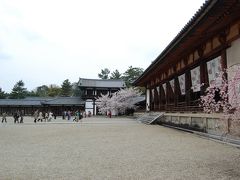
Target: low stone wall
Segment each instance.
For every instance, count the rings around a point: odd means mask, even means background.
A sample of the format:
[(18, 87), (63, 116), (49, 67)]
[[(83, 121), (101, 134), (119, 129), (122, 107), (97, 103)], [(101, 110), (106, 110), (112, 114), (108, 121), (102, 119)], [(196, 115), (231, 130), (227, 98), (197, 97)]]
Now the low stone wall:
[(161, 124), (165, 124), (169, 125), (197, 131), (204, 132), (211, 134), (220, 135), (227, 135), (227, 136), (240, 138), (240, 121), (235, 121), (223, 119), (223, 114), (213, 114), (195, 113), (197, 114), (191, 113), (165, 113), (164, 117), (158, 120), (157, 123)]

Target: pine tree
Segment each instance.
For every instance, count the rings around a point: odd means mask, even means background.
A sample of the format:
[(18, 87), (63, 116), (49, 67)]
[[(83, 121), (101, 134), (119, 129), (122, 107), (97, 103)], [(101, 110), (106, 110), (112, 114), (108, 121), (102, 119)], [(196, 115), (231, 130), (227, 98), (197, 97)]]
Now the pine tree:
[(14, 86), (10, 94), (10, 98), (13, 99), (22, 99), (26, 97), (27, 91), (25, 87), (24, 89), (24, 82), (21, 80), (17, 82)]
[(110, 79), (121, 79), (121, 74), (117, 69), (111, 73)]
[(107, 68), (104, 69), (103, 70), (102, 68), (101, 73), (98, 74), (98, 77), (102, 79), (109, 79), (108, 74), (109, 76), (110, 70)]
[(64, 80), (62, 85), (61, 88), (61, 95), (64, 96), (71, 96), (72, 94), (72, 86), (69, 80), (67, 79), (65, 80)]
[(82, 96), (82, 92), (79, 86), (78, 87), (78, 82), (77, 84), (76, 82), (72, 84), (72, 95), (75, 97), (81, 97)]
[(60, 95), (62, 90), (60, 87), (54, 84), (50, 84), (52, 85), (49, 85), (48, 90), (48, 94), (47, 95), (51, 97), (55, 97)]
[(6, 94), (3, 90), (2, 92), (2, 88), (0, 88), (0, 99), (5, 99), (6, 98)]
[(122, 78), (123, 78), (127, 87), (131, 87), (133, 82), (143, 73), (143, 69), (138, 67), (134, 67), (130, 66), (124, 73)]

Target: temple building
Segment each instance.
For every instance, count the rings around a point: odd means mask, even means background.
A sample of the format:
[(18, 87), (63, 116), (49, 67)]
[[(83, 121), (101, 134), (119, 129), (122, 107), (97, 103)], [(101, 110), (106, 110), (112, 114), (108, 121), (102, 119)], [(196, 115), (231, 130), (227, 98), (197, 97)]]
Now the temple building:
[(19, 110), (23, 111), (25, 115), (32, 115), (34, 111), (38, 110), (45, 112), (51, 111), (58, 116), (61, 115), (63, 111), (67, 111), (69, 110), (73, 112), (77, 110), (84, 111), (87, 113), (92, 113), (90, 114), (95, 115), (98, 113), (98, 109), (95, 103), (97, 98), (102, 94), (104, 95), (107, 94), (111, 97), (111, 94), (121, 89), (126, 87), (123, 80), (113, 80), (91, 79), (87, 79), (79, 78), (78, 86), (81, 91), (80, 97), (29, 97), (22, 99), (0, 99), (0, 116), (3, 112), (7, 112), (8, 116)]
[(7, 112), (8, 116), (19, 110), (23, 111), (24, 115), (33, 115), (34, 111), (38, 110), (43, 112), (47, 112), (51, 111), (58, 116), (63, 114), (61, 112), (70, 110), (71, 111), (81, 110), (82, 111), (84, 110), (85, 102), (79, 97), (26, 97), (28, 98), (20, 99), (0, 99), (0, 116), (3, 112)]
[(86, 113), (90, 112), (93, 116), (94, 115), (98, 114), (98, 109), (96, 105), (96, 98), (98, 98), (101, 94), (106, 95), (107, 93), (110, 97), (111, 94), (116, 92), (121, 89), (126, 87), (126, 86), (123, 80), (113, 80), (105, 79), (107, 80), (99, 79), (88, 79), (80, 78), (78, 84), (82, 94), (81, 96), (82, 98), (85, 102), (85, 109)]
[(141, 86), (146, 88), (146, 110), (157, 111), (171, 111), (184, 112), (188, 111), (193, 112), (202, 111), (201, 107), (199, 107), (199, 100), (201, 95), (203, 95), (206, 89), (215, 78), (220, 71), (240, 64), (240, 1), (236, 0), (210, 0), (205, 2), (202, 6), (185, 26), (155, 60), (134, 83), (135, 86)]

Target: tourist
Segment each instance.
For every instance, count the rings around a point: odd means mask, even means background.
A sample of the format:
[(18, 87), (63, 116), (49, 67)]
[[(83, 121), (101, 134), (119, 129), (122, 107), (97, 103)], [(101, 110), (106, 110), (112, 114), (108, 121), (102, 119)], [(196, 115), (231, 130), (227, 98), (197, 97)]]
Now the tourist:
[(7, 114), (8, 113), (4, 112), (2, 114), (2, 124), (5, 120), (5, 123), (7, 123), (7, 119), (6, 118)]
[(83, 117), (83, 113), (85, 113), (80, 111), (82, 110), (79, 110), (79, 119), (81, 120)]
[(109, 118), (113, 117), (112, 116), (112, 114), (110, 110), (108, 114)]
[(19, 113), (20, 119), (20, 123), (23, 123), (24, 110), (21, 110)]
[(35, 111), (33, 117), (34, 115), (34, 123), (36, 123), (38, 118), (38, 110)]
[(88, 117), (91, 117), (91, 111), (88, 111)]
[(82, 112), (78, 110), (77, 112), (76, 110), (76, 113), (77, 123), (80, 119), (81, 121), (82, 116), (81, 113)]
[(48, 120), (48, 113), (46, 111), (45, 116), (45, 122), (49, 121)]
[(53, 114), (50, 110), (49, 114), (48, 121), (51, 121), (53, 117)]
[(74, 121), (78, 122), (79, 120), (79, 114), (78, 113), (80, 112), (76, 111), (75, 110), (74, 117), (73, 121)]
[(19, 111), (15, 111), (13, 115), (14, 121), (14, 123), (18, 122), (19, 123), (18, 117), (19, 119)]
[(83, 117), (86, 118), (86, 112), (84, 110), (83, 115)]
[(43, 113), (40, 111), (38, 115), (38, 121), (41, 121), (42, 123), (43, 119)]
[(71, 120), (71, 111), (68, 111), (67, 113), (68, 121)]

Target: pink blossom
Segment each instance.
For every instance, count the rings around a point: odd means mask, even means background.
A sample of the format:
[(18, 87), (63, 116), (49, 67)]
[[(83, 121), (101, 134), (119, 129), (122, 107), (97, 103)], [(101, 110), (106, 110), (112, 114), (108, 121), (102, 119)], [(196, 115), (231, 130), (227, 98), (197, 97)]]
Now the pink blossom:
[[(230, 118), (234, 120), (239, 120), (240, 110), (240, 66), (236, 66), (238, 67), (227, 69), (225, 72), (223, 71), (220, 72), (215, 80), (211, 82), (209, 87), (206, 90), (206, 95), (200, 97), (201, 103), (201, 105), (206, 113), (211, 113), (218, 112), (222, 111), (225, 115), (225, 117)], [(230, 80), (226, 80), (225, 75), (223, 74), (228, 73), (234, 74), (233, 75)]]

